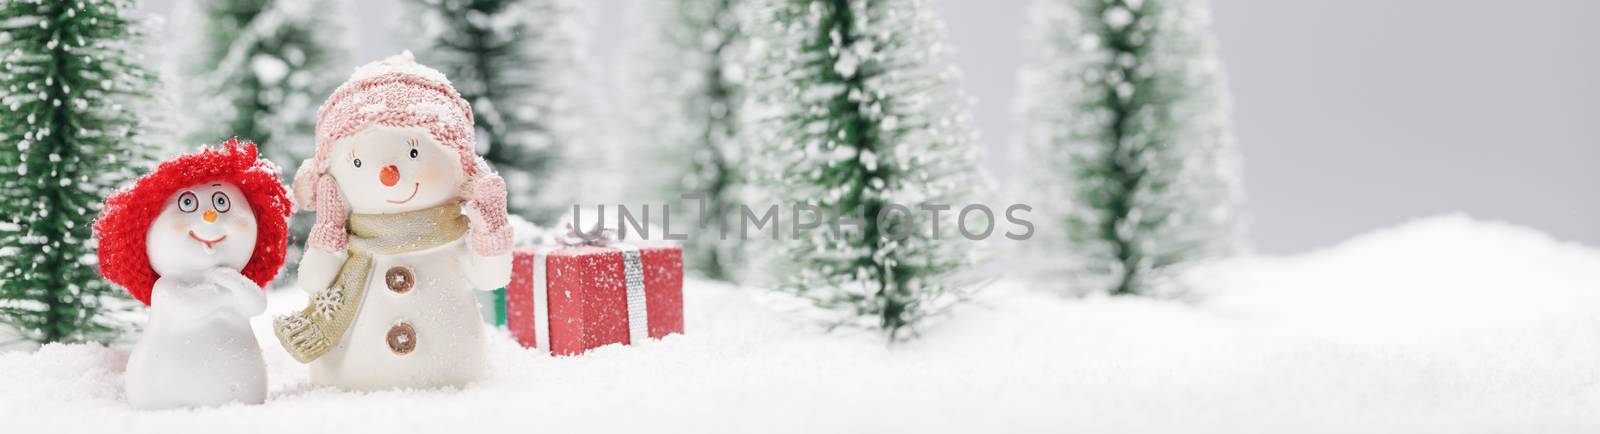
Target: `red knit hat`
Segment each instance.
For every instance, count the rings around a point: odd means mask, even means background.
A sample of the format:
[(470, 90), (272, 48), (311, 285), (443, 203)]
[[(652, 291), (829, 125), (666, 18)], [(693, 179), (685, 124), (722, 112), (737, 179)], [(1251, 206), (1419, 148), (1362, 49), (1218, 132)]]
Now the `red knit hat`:
[(288, 233), (287, 220), (292, 210), (286, 189), (280, 184), (277, 167), (269, 161), (259, 159), (254, 143), (239, 144), (236, 138), (231, 138), (219, 149), (205, 148), (161, 163), (154, 171), (139, 178), (130, 186), (108, 197), (93, 227), (98, 243), (99, 270), (103, 277), (126, 288), (131, 295), (146, 305), (150, 304), (152, 286), (159, 276), (149, 263), (145, 244), (149, 227), (162, 210), (168, 198), (180, 189), (201, 183), (220, 181), (231, 183), (242, 191), (257, 219), (257, 240), (252, 255), (241, 273), (263, 287), (271, 282), (284, 262)]

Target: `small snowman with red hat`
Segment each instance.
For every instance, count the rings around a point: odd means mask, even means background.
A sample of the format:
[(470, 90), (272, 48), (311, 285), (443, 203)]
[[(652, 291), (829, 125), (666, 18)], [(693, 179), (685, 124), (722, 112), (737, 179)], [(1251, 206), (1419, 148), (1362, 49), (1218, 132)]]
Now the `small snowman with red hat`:
[(284, 261), (291, 203), (272, 163), (258, 158), (256, 147), (230, 139), (219, 148), (206, 148), (165, 162), (126, 188), (110, 196), (95, 223), (100, 271), (104, 277), (126, 288), (132, 296), (150, 307), (150, 320), (129, 358), (125, 374), (126, 397), (134, 407), (148, 409), (221, 405), (232, 402), (255, 404), (265, 401), (268, 379), (260, 348), (247, 319), (263, 312), (266, 304), (262, 288), (271, 281)]
[(312, 382), (349, 389), (423, 388), (460, 386), (481, 378), (486, 368), (485, 337), (474, 292), (505, 287), (511, 275), (511, 229), (507, 222), (505, 182), (476, 154), (472, 109), (440, 72), (416, 63), (409, 52), (361, 67), (327, 99), (317, 115), (315, 156), (303, 162), (294, 179), (296, 203), (317, 213), (298, 272), (298, 285), (311, 296), (304, 310), (274, 319), (276, 336), (290, 356), (309, 365)]

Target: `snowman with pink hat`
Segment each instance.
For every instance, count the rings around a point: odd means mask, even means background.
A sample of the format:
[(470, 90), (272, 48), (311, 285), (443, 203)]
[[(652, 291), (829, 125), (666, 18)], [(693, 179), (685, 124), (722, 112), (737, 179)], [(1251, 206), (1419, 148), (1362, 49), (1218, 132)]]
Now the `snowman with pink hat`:
[(312, 382), (349, 389), (419, 388), (463, 385), (481, 377), (485, 371), (485, 337), (474, 292), (506, 286), (511, 274), (511, 229), (507, 222), (505, 184), (476, 153), (472, 109), (440, 72), (416, 63), (409, 52), (360, 67), (320, 108), (316, 130), (316, 153), (296, 173), (294, 185), (296, 203), (316, 211), (316, 222), (298, 270), (298, 285), (311, 296), (307, 308), (274, 320), (275, 333), (286, 350), (299, 361), (310, 364)]

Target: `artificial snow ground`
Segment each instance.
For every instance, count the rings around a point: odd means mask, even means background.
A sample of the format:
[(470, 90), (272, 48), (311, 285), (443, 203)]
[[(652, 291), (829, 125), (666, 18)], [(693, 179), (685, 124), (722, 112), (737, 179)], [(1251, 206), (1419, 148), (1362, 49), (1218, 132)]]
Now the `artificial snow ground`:
[[(35, 351), (0, 354), (0, 432), (182, 433), (418, 432), (543, 433), (600, 432), (700, 433), (801, 432), (1088, 432), (1351, 433), (1600, 432), (1600, 250), (1560, 242), (1525, 228), (1449, 215), (1359, 237), (1329, 250), (1296, 257), (1243, 258), (1197, 271), (1197, 290), (1183, 301), (1116, 298), (1069, 299), (1003, 281), (910, 344), (887, 349), (873, 334), (827, 333), (790, 317), (762, 293), (703, 282), (686, 283), (688, 334), (634, 347), (606, 347), (578, 358), (551, 358), (496, 340), (492, 378), (463, 390), (352, 393), (308, 386), (305, 371), (273, 342), (264, 317), (257, 319), (271, 372), (272, 393), (266, 405), (156, 412), (133, 411), (120, 398), (125, 350), (86, 345), (51, 345)], [(299, 308), (303, 300), (296, 292), (275, 292), (270, 313)]]

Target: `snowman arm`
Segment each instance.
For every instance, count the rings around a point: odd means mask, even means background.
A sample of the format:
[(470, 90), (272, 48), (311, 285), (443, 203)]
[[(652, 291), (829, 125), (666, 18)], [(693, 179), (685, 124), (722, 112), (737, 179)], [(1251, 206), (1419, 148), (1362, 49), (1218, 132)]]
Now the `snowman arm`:
[(474, 289), (487, 291), (505, 287), (510, 281), (512, 262), (512, 256), (509, 252), (501, 255), (489, 256), (481, 256), (474, 252), (470, 247), (460, 256), (461, 267)]
[(511, 252), (512, 229), (508, 223), (506, 208), (507, 195), (504, 180), (497, 175), (491, 173), (478, 177), (472, 186), (471, 199), (463, 206), (463, 214), (467, 216), (471, 227), (466, 246), (461, 255), (461, 267), (476, 290), (492, 290), (504, 287), (510, 282), (512, 257)]
[(227, 291), (234, 307), (238, 309), (239, 313), (247, 317), (258, 315), (266, 310), (266, 300), (262, 288), (236, 270), (228, 268), (216, 268), (207, 273), (210, 280)]
[(151, 311), (152, 318), (166, 311), (175, 311), (180, 312), (202, 309), (207, 305), (203, 301), (209, 299), (206, 295), (206, 291), (202, 291), (194, 284), (167, 277), (157, 278), (152, 288)]
[(297, 286), (308, 294), (315, 294), (330, 286), (348, 257), (348, 251), (343, 249), (333, 252), (309, 246), (302, 257), (297, 271), (298, 277)]

